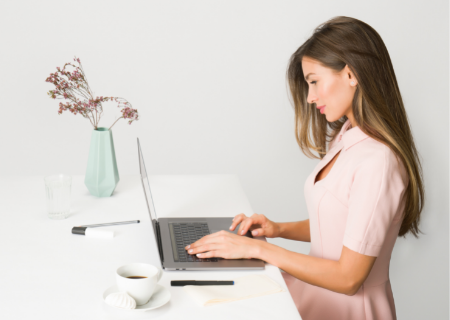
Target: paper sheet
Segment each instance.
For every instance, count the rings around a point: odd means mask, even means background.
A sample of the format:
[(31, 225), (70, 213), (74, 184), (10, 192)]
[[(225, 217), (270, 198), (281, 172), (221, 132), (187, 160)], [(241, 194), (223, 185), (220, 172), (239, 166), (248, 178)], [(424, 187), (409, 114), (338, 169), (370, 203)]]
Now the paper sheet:
[(223, 303), (251, 298), (285, 291), (282, 287), (269, 277), (265, 275), (250, 275), (234, 279), (235, 284), (231, 286), (184, 286), (183, 289), (198, 303), (203, 306), (210, 306)]

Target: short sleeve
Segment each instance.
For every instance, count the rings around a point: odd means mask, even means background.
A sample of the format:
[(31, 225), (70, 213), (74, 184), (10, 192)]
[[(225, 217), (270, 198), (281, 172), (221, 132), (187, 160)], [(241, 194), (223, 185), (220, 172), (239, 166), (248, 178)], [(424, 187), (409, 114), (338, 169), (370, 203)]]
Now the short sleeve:
[(382, 247), (388, 231), (395, 216), (401, 208), (401, 202), (407, 186), (408, 179), (406, 176), (406, 172), (391, 150), (387, 147), (383, 145), (383, 149), (377, 150), (377, 152), (364, 160), (355, 168), (352, 184), (350, 190), (348, 206), (348, 214), (344, 238), (343, 245), (356, 252), (370, 256), (378, 256)]

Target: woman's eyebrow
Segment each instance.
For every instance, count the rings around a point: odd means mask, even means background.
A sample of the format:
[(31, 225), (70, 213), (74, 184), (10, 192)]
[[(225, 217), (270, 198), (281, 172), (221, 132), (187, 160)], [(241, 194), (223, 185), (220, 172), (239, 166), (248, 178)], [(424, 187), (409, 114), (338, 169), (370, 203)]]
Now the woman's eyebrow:
[(310, 75), (315, 75), (315, 73), (309, 73), (305, 78), (305, 79), (307, 82)]

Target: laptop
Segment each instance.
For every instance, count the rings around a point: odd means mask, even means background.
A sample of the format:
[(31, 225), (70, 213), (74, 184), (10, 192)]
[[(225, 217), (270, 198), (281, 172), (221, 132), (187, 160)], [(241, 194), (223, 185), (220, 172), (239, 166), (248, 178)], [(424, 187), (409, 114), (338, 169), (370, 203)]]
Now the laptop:
[[(233, 270), (264, 269), (264, 261), (257, 259), (231, 259), (213, 258), (201, 259), (193, 255), (189, 255), (184, 248), (188, 245), (208, 234), (222, 230), (228, 230), (233, 218), (229, 217), (193, 218), (157, 218), (156, 211), (153, 202), (149, 181), (145, 166), (142, 152), (138, 138), (138, 149), (141, 180), (147, 205), (152, 223), (162, 267), (166, 270)], [(245, 236), (253, 237), (249, 231)], [(237, 227), (234, 234), (238, 229)]]

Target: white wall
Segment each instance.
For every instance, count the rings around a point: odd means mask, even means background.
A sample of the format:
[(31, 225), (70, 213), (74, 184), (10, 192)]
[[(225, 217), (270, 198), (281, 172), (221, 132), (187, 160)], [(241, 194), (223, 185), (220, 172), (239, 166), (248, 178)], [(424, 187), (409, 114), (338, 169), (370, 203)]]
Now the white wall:
[[(49, 99), (45, 92), (54, 88), (44, 80), (60, 66), (72, 60), (75, 55), (80, 58), (92, 88), (97, 95), (125, 97), (139, 112), (141, 119), (129, 126), (123, 119), (114, 126), (113, 132), (120, 175), (138, 174), (136, 137), (140, 137), (150, 174), (186, 174), (237, 173), (255, 211), (277, 221), (304, 220), (307, 216), (302, 184), (318, 161), (306, 158), (299, 150), (294, 137), (294, 114), (288, 98), (285, 73), (289, 57), (310, 35), (317, 25), (338, 14), (362, 19), (376, 29), (384, 40), (391, 56), (418, 148), (422, 156), (427, 196), (421, 227), (425, 234), (419, 238), (398, 239), (391, 262), (391, 279), (399, 319), (448, 319), (449, 285), (448, 155), (449, 97), (448, 59), (449, 37), (448, 1), (392, 1), (388, 0), (366, 1), (84, 1), (72, 1), (1, 1), (0, 6), (0, 66), (1, 120), (0, 131), (0, 175), (41, 175), (55, 173), (84, 174), (92, 129), (88, 120), (71, 114), (57, 115), (59, 100)], [(307, 253), (310, 245), (281, 240), (270, 241), (294, 251)], [(119, 110), (110, 102), (100, 125), (110, 126)]]

